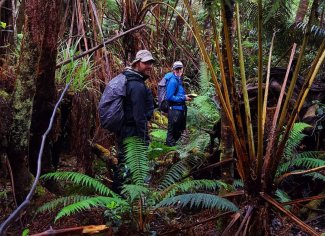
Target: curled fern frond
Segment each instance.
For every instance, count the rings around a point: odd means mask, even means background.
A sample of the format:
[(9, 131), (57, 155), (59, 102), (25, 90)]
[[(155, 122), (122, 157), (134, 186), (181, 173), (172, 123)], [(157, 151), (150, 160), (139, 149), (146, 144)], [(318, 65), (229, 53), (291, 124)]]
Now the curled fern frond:
[(149, 194), (149, 189), (147, 187), (138, 185), (128, 185), (124, 184), (123, 187), (122, 194), (127, 194), (125, 195), (129, 196), (131, 202), (133, 202), (133, 200), (138, 199), (142, 196), (147, 194), (148, 192)]
[(119, 195), (117, 195), (111, 190), (106, 186), (97, 180), (91, 177), (81, 173), (75, 172), (55, 172), (51, 173), (48, 173), (42, 176), (41, 178), (46, 180), (51, 179), (57, 181), (69, 181), (74, 184), (82, 187), (86, 187), (91, 189), (103, 196), (113, 196), (115, 197)]
[(215, 195), (208, 194), (202, 193), (193, 193), (189, 194), (184, 194), (169, 198), (166, 198), (156, 205), (156, 207), (160, 207), (175, 206), (182, 207), (189, 206), (190, 208), (195, 207), (199, 207), (211, 209), (215, 209), (225, 211), (238, 211), (238, 207), (228, 200)]
[(147, 153), (148, 152), (147, 147), (142, 140), (136, 137), (130, 137), (125, 140), (124, 143), (126, 150), (126, 154), (125, 156), (126, 160), (126, 164), (130, 170), (131, 174), (132, 183), (136, 184), (137, 185), (143, 185), (144, 183), (145, 178), (149, 175), (149, 167)]
[(57, 215), (55, 219), (55, 221), (65, 216), (69, 216), (78, 212), (84, 211), (94, 207), (104, 207), (109, 204), (116, 203), (120, 205), (128, 206), (128, 203), (124, 200), (120, 198), (114, 197), (110, 197), (99, 196), (95, 197), (91, 197), (69, 205), (64, 207)]
[(88, 196), (72, 195), (74, 196), (67, 196), (58, 198), (46, 203), (37, 209), (36, 213), (50, 212), (55, 210), (62, 206), (66, 206), (73, 203), (81, 201), (92, 197)]
[(180, 183), (174, 185), (176, 186), (171, 186), (171, 188), (166, 194), (166, 198), (175, 196), (177, 192), (184, 193), (189, 191), (198, 190), (209, 190), (214, 191), (221, 187), (226, 188), (230, 187), (227, 184), (221, 181), (215, 180), (202, 179), (198, 180), (190, 180)]

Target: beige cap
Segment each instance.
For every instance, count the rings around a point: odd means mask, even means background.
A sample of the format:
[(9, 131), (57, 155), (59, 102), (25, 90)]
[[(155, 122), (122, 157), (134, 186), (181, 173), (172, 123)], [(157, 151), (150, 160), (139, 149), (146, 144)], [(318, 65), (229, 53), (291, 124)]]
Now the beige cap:
[(183, 63), (180, 61), (175, 61), (173, 64), (172, 70), (173, 69), (174, 70), (178, 68), (183, 68)]
[(155, 60), (152, 55), (148, 50), (141, 50), (137, 52), (135, 60), (131, 63), (132, 65), (137, 62), (139, 61), (144, 62), (151, 61), (155, 61)]

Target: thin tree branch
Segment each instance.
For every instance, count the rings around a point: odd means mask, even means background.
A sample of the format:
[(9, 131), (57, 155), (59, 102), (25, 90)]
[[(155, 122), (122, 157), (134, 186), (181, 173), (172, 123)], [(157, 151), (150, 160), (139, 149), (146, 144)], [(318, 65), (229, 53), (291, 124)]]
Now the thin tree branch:
[(105, 45), (116, 40), (117, 39), (129, 33), (137, 30), (142, 28), (147, 25), (146, 24), (142, 24), (138, 26), (137, 26), (119, 34), (105, 41), (105, 42), (98, 45), (97, 46), (90, 49), (80, 54), (79, 55), (61, 62), (56, 65), (56, 69), (71, 62), (72, 61), (76, 60), (85, 56), (101, 48)]
[(282, 212), (286, 215), (293, 221), (304, 231), (314, 236), (320, 236), (320, 234), (318, 233), (311, 227), (305, 223), (289, 211), (284, 208), (281, 204), (276, 201), (267, 194), (263, 192), (261, 192), (260, 195), (261, 197), (276, 208)]

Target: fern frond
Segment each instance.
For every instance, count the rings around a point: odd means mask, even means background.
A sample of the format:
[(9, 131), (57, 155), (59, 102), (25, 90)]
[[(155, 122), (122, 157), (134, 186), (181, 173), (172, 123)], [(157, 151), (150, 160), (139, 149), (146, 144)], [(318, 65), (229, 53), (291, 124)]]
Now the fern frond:
[(176, 184), (173, 186), (171, 188), (166, 194), (166, 198), (175, 196), (177, 192), (184, 193), (190, 191), (197, 190), (201, 190), (199, 189), (205, 190), (209, 190), (214, 191), (218, 188), (222, 187), (226, 189), (226, 188), (230, 187), (227, 184), (221, 181), (215, 180), (202, 179), (198, 180), (190, 180), (180, 183)]
[(234, 188), (243, 188), (244, 186), (244, 184), (242, 180), (241, 179), (237, 179), (233, 181), (233, 184)]
[(195, 156), (190, 155), (174, 164), (167, 173), (166, 173), (161, 181), (160, 185), (158, 186), (158, 190), (161, 191), (166, 189), (180, 180), (195, 166), (202, 161), (201, 160), (201, 159)]
[(166, 198), (159, 203), (158, 203), (156, 207), (176, 206), (183, 207), (189, 205), (190, 208), (195, 207), (199, 207), (211, 209), (216, 209), (226, 211), (226, 210), (231, 211), (238, 211), (238, 207), (228, 200), (215, 195), (208, 194), (202, 193), (194, 193), (190, 194), (184, 194), (169, 198)]
[(54, 172), (52, 173), (48, 173), (42, 176), (41, 178), (46, 180), (51, 179), (57, 181), (69, 181), (76, 185), (89, 188), (93, 190), (101, 195), (106, 196), (115, 196), (113, 197), (119, 196), (116, 194), (106, 186), (97, 180), (91, 177), (81, 173), (75, 172)]
[(314, 158), (298, 158), (293, 160), (292, 160), (283, 164), (279, 166), (276, 176), (278, 176), (284, 173), (288, 172), (289, 168), (294, 167), (307, 169), (319, 167), (325, 165), (325, 161), (323, 160), (318, 159)]
[(275, 196), (276, 194), (278, 200), (280, 201), (278, 202), (283, 202), (281, 203), (291, 201), (291, 199), (287, 194), (287, 193), (279, 189), (277, 189), (275, 193)]
[(303, 152), (296, 155), (296, 158), (299, 159), (306, 158), (310, 158), (325, 159), (325, 151), (305, 151), (307, 152)]
[(305, 123), (295, 123), (291, 131), (288, 139), (285, 146), (284, 154), (283, 154), (286, 159), (288, 160), (293, 159), (291, 158), (295, 155), (292, 155), (295, 151), (302, 140), (306, 135), (302, 133), (305, 128), (309, 127), (311, 126)]
[(104, 207), (109, 204), (116, 203), (120, 205), (128, 206), (128, 203), (124, 200), (120, 198), (99, 196), (96, 197), (88, 198), (64, 207), (57, 215), (55, 219), (55, 221), (65, 216), (69, 216), (78, 212), (85, 211), (83, 210), (88, 210), (93, 207)]
[(90, 198), (92, 197), (88, 196), (72, 195), (74, 196), (66, 196), (58, 198), (44, 204), (36, 210), (36, 213), (42, 213), (48, 211), (50, 212), (55, 210), (62, 206), (64, 206), (77, 202)]
[(124, 142), (125, 147), (126, 149), (126, 153), (125, 157), (126, 161), (126, 165), (130, 168), (132, 183), (136, 184), (137, 185), (143, 185), (144, 183), (145, 178), (149, 175), (149, 169), (147, 153), (148, 152), (147, 147), (142, 140), (136, 137), (128, 137)]
[(137, 199), (144, 195), (146, 195), (149, 191), (149, 189), (147, 187), (138, 185), (130, 185), (124, 184), (123, 187), (122, 194), (127, 194), (125, 195), (129, 196), (131, 202), (133, 202), (133, 200)]
[(312, 177), (312, 179), (313, 181), (318, 180), (325, 182), (325, 175), (324, 175), (320, 173), (315, 172), (313, 173), (309, 173), (302, 176), (305, 176)]

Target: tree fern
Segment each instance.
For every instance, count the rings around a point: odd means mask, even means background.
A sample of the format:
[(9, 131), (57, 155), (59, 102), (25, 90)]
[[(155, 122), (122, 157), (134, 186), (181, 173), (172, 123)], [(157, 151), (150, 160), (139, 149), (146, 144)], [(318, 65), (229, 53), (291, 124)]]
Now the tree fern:
[(100, 194), (100, 195), (109, 196), (117, 196), (115, 193), (103, 184), (97, 180), (91, 177), (81, 173), (73, 172), (52, 172), (54, 173), (49, 173), (42, 176), (41, 178), (46, 180), (50, 179), (58, 181), (69, 181), (74, 184), (80, 186), (85, 186)]
[(183, 207), (187, 206), (192, 207), (200, 207), (204, 208), (221, 210), (226, 211), (238, 211), (238, 207), (228, 200), (215, 195), (208, 194), (202, 193), (192, 193), (190, 194), (185, 194), (168, 198), (166, 198), (156, 205), (156, 207), (160, 207), (175, 206)]
[(97, 196), (95, 197), (91, 197), (69, 205), (60, 210), (55, 219), (55, 221), (65, 216), (69, 216), (78, 212), (85, 211), (83, 210), (88, 210), (93, 207), (104, 207), (109, 204), (114, 203), (127, 206), (128, 204), (126, 201), (120, 198), (114, 197)]
[(126, 161), (126, 164), (130, 170), (131, 171), (131, 175), (132, 183), (138, 185), (143, 185), (144, 183), (145, 178), (149, 175), (149, 168), (147, 154), (147, 147), (143, 142), (143, 141), (136, 137), (130, 137), (125, 140), (124, 145), (125, 143), (126, 153), (125, 157)]
[(170, 188), (165, 197), (167, 198), (172, 197), (176, 195), (176, 193), (182, 193), (190, 191), (205, 190), (215, 191), (216, 189), (221, 187), (225, 188), (225, 189), (229, 187), (227, 184), (221, 181), (215, 180), (202, 179), (198, 180), (188, 180), (184, 182), (180, 183), (176, 183), (175, 185)]

